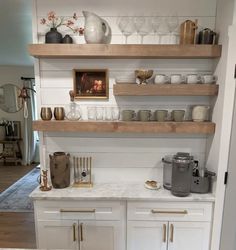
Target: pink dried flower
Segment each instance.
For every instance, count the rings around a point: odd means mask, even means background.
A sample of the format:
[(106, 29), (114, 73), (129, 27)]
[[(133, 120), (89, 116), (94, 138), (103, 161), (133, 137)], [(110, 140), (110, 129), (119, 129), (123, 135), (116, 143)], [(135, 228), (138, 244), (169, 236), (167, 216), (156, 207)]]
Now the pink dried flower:
[(79, 35), (84, 35), (84, 28), (80, 27), (79, 30)]
[(67, 26), (71, 26), (74, 25), (74, 22), (70, 20), (67, 20)]
[(51, 21), (54, 19), (55, 19), (56, 15), (57, 14), (53, 11), (50, 11), (48, 14), (48, 20)]

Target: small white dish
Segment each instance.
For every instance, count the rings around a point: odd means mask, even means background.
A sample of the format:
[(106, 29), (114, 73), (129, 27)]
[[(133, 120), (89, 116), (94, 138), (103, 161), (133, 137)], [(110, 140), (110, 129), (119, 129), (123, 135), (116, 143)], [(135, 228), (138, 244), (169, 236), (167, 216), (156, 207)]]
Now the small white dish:
[(161, 187), (160, 183), (159, 183), (155, 181), (146, 181), (144, 185), (145, 187), (146, 188), (152, 190), (157, 190), (161, 188)]

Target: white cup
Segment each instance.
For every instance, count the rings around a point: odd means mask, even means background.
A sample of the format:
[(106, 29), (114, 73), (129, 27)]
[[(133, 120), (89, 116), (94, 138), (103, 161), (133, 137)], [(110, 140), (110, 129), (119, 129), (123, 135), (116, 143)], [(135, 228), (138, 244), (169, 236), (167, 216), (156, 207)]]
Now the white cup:
[(163, 74), (158, 74), (155, 76), (154, 83), (157, 84), (163, 84), (167, 83), (169, 79), (168, 76), (167, 76)]
[(211, 84), (216, 82), (217, 81), (217, 77), (213, 75), (209, 74), (205, 74), (207, 75), (202, 75), (201, 78), (201, 82), (204, 84)]
[(198, 122), (202, 122), (208, 120), (209, 116), (209, 112), (210, 108), (209, 106), (194, 106), (192, 112), (192, 120)]
[(172, 74), (170, 77), (170, 83), (173, 84), (181, 84), (183, 81), (183, 76), (180, 74)]
[(189, 84), (195, 84), (200, 82), (200, 76), (196, 74), (188, 74), (186, 77), (186, 83)]

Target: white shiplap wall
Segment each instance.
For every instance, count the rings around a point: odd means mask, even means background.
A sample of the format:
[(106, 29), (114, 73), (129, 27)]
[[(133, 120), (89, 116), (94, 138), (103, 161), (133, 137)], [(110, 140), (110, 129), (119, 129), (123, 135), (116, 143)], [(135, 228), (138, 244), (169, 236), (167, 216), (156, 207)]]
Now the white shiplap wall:
[[(119, 180), (134, 181), (143, 181), (150, 178), (162, 181), (162, 169), (161, 158), (167, 154), (172, 154), (178, 151), (188, 151), (198, 158), (202, 167), (205, 163), (206, 137), (182, 136), (129, 135), (95, 134), (46, 133), (41, 135), (41, 146), (45, 145), (48, 154), (57, 151), (64, 151), (69, 152), (73, 155), (93, 155), (94, 181), (115, 181)], [(125, 75), (133, 75), (134, 70), (138, 68), (147, 68), (154, 69), (155, 73), (163, 73), (167, 74), (176, 73), (195, 73), (214, 72), (212, 60), (114, 60), (96, 60), (90, 59), (84, 60), (68, 59), (41, 59), (36, 61), (36, 78), (39, 107), (44, 106), (54, 107), (69, 104), (69, 98), (68, 92), (73, 87), (72, 69), (108, 68), (110, 77), (109, 84), (109, 101), (80, 101), (83, 112), (83, 118), (86, 119), (86, 106), (118, 106), (122, 108), (147, 109), (155, 110), (159, 108), (176, 109), (182, 108), (187, 109), (192, 104), (208, 104), (210, 100), (206, 97), (113, 97), (113, 85), (117, 77)], [(77, 11), (81, 16), (81, 10), (90, 10), (105, 18), (111, 25), (113, 32), (113, 38), (112, 43), (121, 43), (122, 37), (116, 25), (117, 16), (124, 15), (138, 15), (153, 16), (157, 11), (162, 16), (170, 15), (174, 10), (180, 15), (180, 20), (191, 19), (198, 19), (200, 24), (205, 27), (214, 27), (215, 23), (216, 0), (201, 0), (197, 2), (192, 0), (180, 0), (173, 9), (173, 1), (150, 0), (146, 1), (109, 1), (105, 0), (99, 1), (79, 1), (71, 0), (67, 1), (57, 0), (36, 0), (36, 12), (34, 24), (34, 42), (44, 42), (45, 27), (39, 24), (40, 18), (45, 16), (51, 9), (61, 16), (69, 16)], [(137, 43), (137, 35), (129, 37), (129, 42)], [(152, 43), (153, 35), (146, 37), (145, 42)], [(84, 38), (78, 37), (74, 41), (82, 43)]]

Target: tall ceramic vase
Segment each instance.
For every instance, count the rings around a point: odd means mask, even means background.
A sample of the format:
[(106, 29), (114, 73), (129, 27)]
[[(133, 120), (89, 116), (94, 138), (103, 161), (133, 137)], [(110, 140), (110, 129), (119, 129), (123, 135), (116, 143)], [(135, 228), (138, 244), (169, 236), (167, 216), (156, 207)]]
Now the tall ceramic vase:
[(45, 43), (61, 43), (62, 41), (62, 34), (58, 32), (56, 28), (51, 28), (49, 32), (46, 33), (45, 38)]
[(50, 170), (52, 186), (59, 189), (68, 187), (70, 184), (70, 159), (69, 161), (70, 155), (63, 152), (56, 152), (52, 155), (49, 155), (50, 159)]

